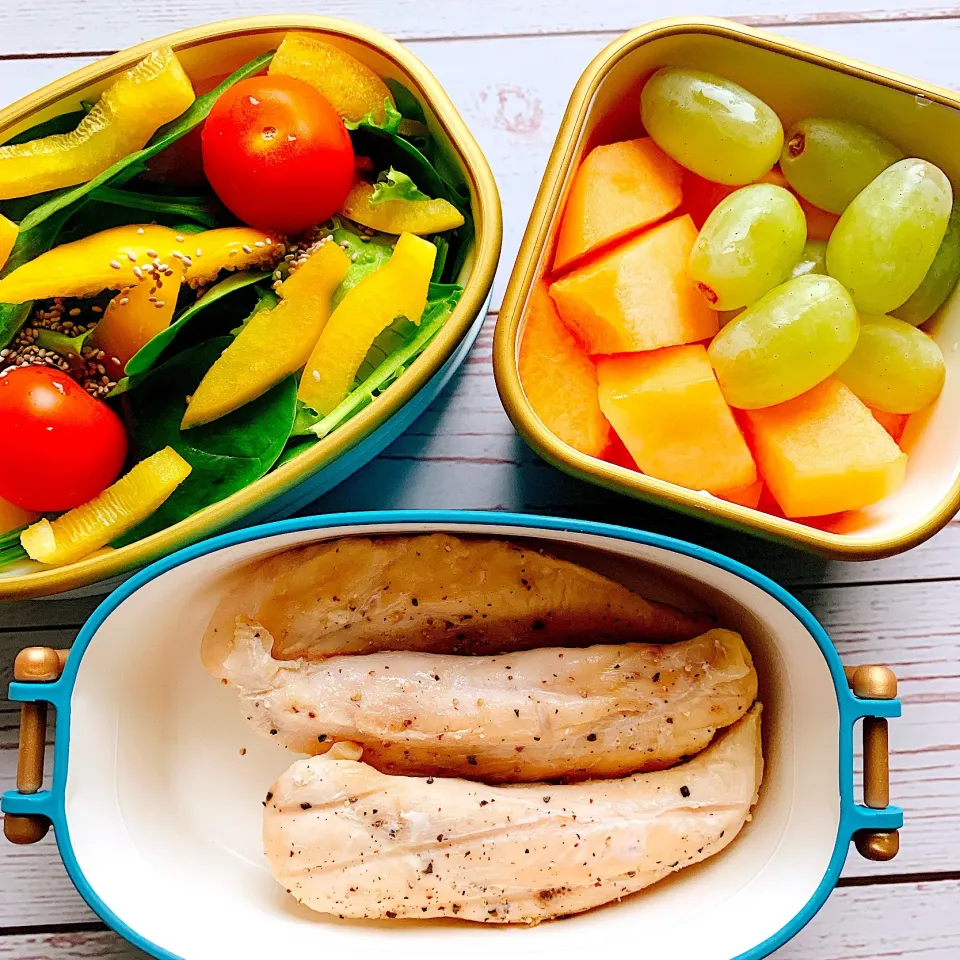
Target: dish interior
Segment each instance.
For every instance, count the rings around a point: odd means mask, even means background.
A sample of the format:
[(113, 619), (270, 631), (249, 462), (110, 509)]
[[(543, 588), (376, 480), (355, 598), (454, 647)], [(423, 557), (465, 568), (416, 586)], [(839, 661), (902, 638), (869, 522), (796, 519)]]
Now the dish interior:
[[(780, 931), (815, 894), (834, 852), (839, 826), (839, 710), (828, 665), (810, 632), (778, 600), (732, 573), (668, 550), (596, 536), (485, 525), (396, 524), (303, 531), (236, 545), (178, 566), (143, 586), (112, 612), (93, 637), (80, 662), (73, 694), (65, 814), (76, 864), (95, 896), (126, 926), (175, 957), (194, 960), (226, 955), (238, 960), (258, 960), (278, 949), (332, 952), (348, 947), (357, 958), (438, 956), (569, 957), (585, 955), (599, 939), (631, 949), (641, 933), (646, 954), (682, 960), (731, 960)], [(271, 782), (297, 757), (262, 739), (246, 725), (234, 694), (205, 672), (199, 660), (200, 637), (233, 569), (243, 561), (290, 545), (350, 535), (440, 530), (525, 539), (598, 570), (654, 598), (715, 611), (722, 625), (741, 630), (756, 660), (760, 676), (767, 767), (759, 805), (742, 835), (723, 853), (625, 901), (560, 922), (527, 927), (495, 928), (453, 921), (396, 922), (342, 921), (300, 908), (270, 876), (260, 841), (262, 801)]]
[[(550, 232), (530, 275), (535, 279), (549, 272), (555, 234), (563, 208), (563, 200), (581, 159), (594, 146), (643, 135), (639, 113), (640, 89), (656, 68), (666, 65), (691, 67), (716, 73), (741, 84), (770, 105), (780, 117), (785, 128), (810, 115), (839, 117), (863, 123), (901, 147), (906, 156), (919, 156), (940, 166), (960, 192), (960, 111), (828, 64), (843, 61), (824, 52), (819, 63), (751, 43), (692, 29), (688, 31), (641, 41), (617, 60), (601, 80), (593, 98), (582, 107), (586, 115), (578, 138), (566, 148), (571, 158), (557, 203), (549, 212)], [(942, 348), (948, 371), (945, 389), (936, 404), (910, 418), (901, 445), (909, 457), (907, 479), (899, 491), (871, 507), (814, 521), (818, 529), (843, 536), (848, 542), (909, 537), (937, 507), (950, 501), (960, 480), (960, 437), (955, 412), (960, 406), (960, 297), (955, 291), (926, 328)], [(697, 499), (707, 510), (742, 521), (758, 512), (734, 506), (705, 494), (698, 494), (618, 468), (617, 474), (651, 487), (656, 494)], [(782, 531), (803, 529), (793, 522), (769, 518)], [(577, 454), (577, 465), (587, 465), (592, 461)], [(516, 349), (523, 335), (522, 323), (518, 330)]]

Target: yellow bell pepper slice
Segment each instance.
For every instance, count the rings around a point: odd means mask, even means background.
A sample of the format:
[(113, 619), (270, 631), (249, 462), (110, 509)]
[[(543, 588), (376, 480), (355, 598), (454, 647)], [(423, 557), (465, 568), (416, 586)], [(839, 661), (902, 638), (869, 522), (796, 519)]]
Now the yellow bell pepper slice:
[(348, 271), (351, 262), (345, 252), (334, 242), (326, 242), (278, 288), (281, 302), (274, 309), (257, 312), (206, 373), (189, 401), (181, 426), (182, 431), (213, 421), (257, 398), (283, 379), (303, 367), (330, 317), (332, 298)]
[(301, 401), (321, 415), (329, 414), (349, 392), (360, 366), (377, 336), (399, 316), (418, 324), (424, 309), (436, 254), (436, 246), (410, 233), (400, 235), (392, 256), (386, 264), (364, 278), (348, 292), (331, 316), (306, 364), (298, 392)]
[(0, 535), (32, 523), (38, 518), (39, 514), (26, 510), (0, 497)]
[(183, 260), (170, 258), (167, 270), (162, 273), (158, 270), (144, 273), (143, 278), (132, 287), (122, 289), (110, 302), (90, 338), (90, 344), (105, 353), (103, 360), (114, 379), (122, 376), (125, 365), (152, 337), (169, 326), (177, 306), (177, 300), (184, 272)]
[(356, 122), (371, 114), (378, 124), (385, 120), (385, 101), (394, 106), (394, 99), (385, 83), (373, 70), (342, 49), (311, 34), (291, 32), (286, 34), (271, 62), (268, 73), (291, 76), (305, 82), (319, 91), (345, 120)]
[(173, 51), (168, 45), (163, 45), (118, 78), (108, 88), (73, 132), (53, 135), (18, 145), (0, 146), (0, 198), (7, 199), (75, 185), (90, 180), (129, 154), (142, 148), (159, 127), (179, 116), (193, 103), (195, 96), (191, 83)]
[(457, 228), (464, 224), (464, 217), (457, 208), (444, 199), (412, 200), (388, 200), (375, 204), (370, 203), (375, 188), (372, 184), (359, 180), (352, 187), (343, 205), (342, 212), (348, 218), (362, 225), (384, 233), (398, 234), (406, 232), (421, 235), (427, 235)]
[(60, 565), (80, 560), (103, 547), (135, 526), (155, 511), (190, 474), (192, 466), (170, 447), (166, 447), (137, 464), (125, 475), (87, 503), (69, 511), (53, 521), (43, 519), (23, 531), (20, 538), (21, 544), (31, 558), (44, 564)]
[(276, 262), (284, 252), (284, 245), (280, 239), (249, 227), (230, 227), (183, 235), (168, 227), (146, 224), (115, 227), (55, 248), (24, 264), (0, 280), (0, 303), (17, 303), (54, 297), (81, 297), (95, 295), (106, 289), (118, 290), (137, 284), (139, 278), (159, 265), (169, 266), (174, 259), (181, 259), (185, 267), (185, 281), (193, 287), (213, 280), (222, 269), (242, 269)]
[(0, 215), (0, 270), (5, 265), (17, 238), (19, 231), (18, 225), (1, 214)]

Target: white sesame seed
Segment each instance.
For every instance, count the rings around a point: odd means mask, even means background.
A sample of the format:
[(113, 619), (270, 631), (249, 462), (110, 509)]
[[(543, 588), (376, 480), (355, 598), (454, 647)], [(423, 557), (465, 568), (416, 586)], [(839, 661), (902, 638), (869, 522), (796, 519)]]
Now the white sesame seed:
[(243, 252), (248, 255), (252, 253), (252, 249), (250, 245), (245, 243), (242, 247)]
[(156, 250), (148, 249), (146, 252), (147, 258), (155, 259), (159, 256)]
[(138, 280), (142, 280), (143, 276), (143, 270), (138, 266), (134, 266), (133, 271)]
[(99, 313), (98, 314), (103, 312), (103, 308), (95, 304), (92, 308), (92, 312), (97, 313)]
[(165, 306), (165, 302), (160, 300), (157, 300), (154, 305), (158, 308), (162, 308)]
[(319, 382), (321, 378), (320, 374), (318, 370), (314, 369), (312, 372), (312, 376), (315, 381)]
[(143, 227), (139, 227), (141, 228), (138, 228), (137, 232), (139, 235), (143, 235), (144, 233), (145, 232)]
[(119, 302), (120, 305), (123, 306), (127, 305), (129, 302), (129, 298), (127, 297), (122, 297)]
[(114, 269), (121, 269), (121, 263), (115, 259), (110, 261), (110, 266)]
[(130, 261), (135, 263), (137, 258), (136, 259), (136, 255), (131, 251), (127, 251), (127, 257)]
[(178, 242), (184, 242), (184, 236), (177, 234), (179, 235), (175, 235), (175, 241)]
[(264, 248), (266, 244), (262, 241), (256, 241), (254, 245), (255, 247), (260, 248)]
[(202, 249), (197, 247), (195, 256), (200, 257), (202, 254)]

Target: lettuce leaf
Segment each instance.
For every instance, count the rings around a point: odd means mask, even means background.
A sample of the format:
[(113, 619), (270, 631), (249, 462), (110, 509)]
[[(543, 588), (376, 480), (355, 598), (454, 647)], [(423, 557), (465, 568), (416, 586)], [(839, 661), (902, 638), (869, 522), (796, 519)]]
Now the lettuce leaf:
[(397, 134), (403, 117), (389, 100), (385, 98), (385, 115), (383, 121), (376, 121), (372, 110), (359, 121), (344, 121), (345, 127), (351, 131), (364, 130), (375, 130), (390, 134)]
[(420, 191), (410, 176), (395, 169), (391, 166), (387, 171), (383, 172), (375, 183), (373, 193), (369, 201), (371, 206), (390, 201), (417, 202), (432, 199)]

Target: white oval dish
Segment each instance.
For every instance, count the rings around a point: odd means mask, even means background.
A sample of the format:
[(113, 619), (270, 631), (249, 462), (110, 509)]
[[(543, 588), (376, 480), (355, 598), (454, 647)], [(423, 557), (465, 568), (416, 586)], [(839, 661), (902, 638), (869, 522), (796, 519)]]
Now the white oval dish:
[[(903, 820), (898, 808), (867, 809), (853, 800), (853, 724), (862, 716), (895, 717), (901, 712), (898, 700), (860, 700), (849, 691), (838, 655), (817, 621), (785, 590), (745, 566), (691, 544), (604, 524), (506, 514), (419, 510), (300, 518), (236, 532), (184, 549), (137, 574), (104, 601), (81, 632), (59, 681), (47, 684), (16, 683), (10, 688), (13, 700), (51, 702), (58, 711), (52, 786), (32, 796), (8, 791), (1, 806), (11, 815), (43, 815), (51, 820), (68, 873), (93, 909), (136, 946), (163, 960), (262, 960), (263, 956), (347, 952), (352, 958), (473, 956), (581, 958), (602, 941), (611, 949), (631, 950), (642, 935), (645, 955), (676, 960), (755, 960), (784, 944), (818, 911), (837, 881), (850, 840), (857, 831), (898, 829)], [(339, 921), (299, 907), (271, 877), (260, 843), (264, 790), (291, 763), (291, 755), (257, 736), (245, 723), (232, 694), (204, 671), (199, 658), (200, 639), (230, 571), (240, 563), (285, 547), (349, 535), (377, 535), (439, 530), (532, 541), (660, 599), (713, 610), (723, 625), (742, 632), (757, 662), (764, 708), (765, 778), (753, 820), (727, 851), (618, 904), (538, 927), (495, 928), (453, 921)]]

